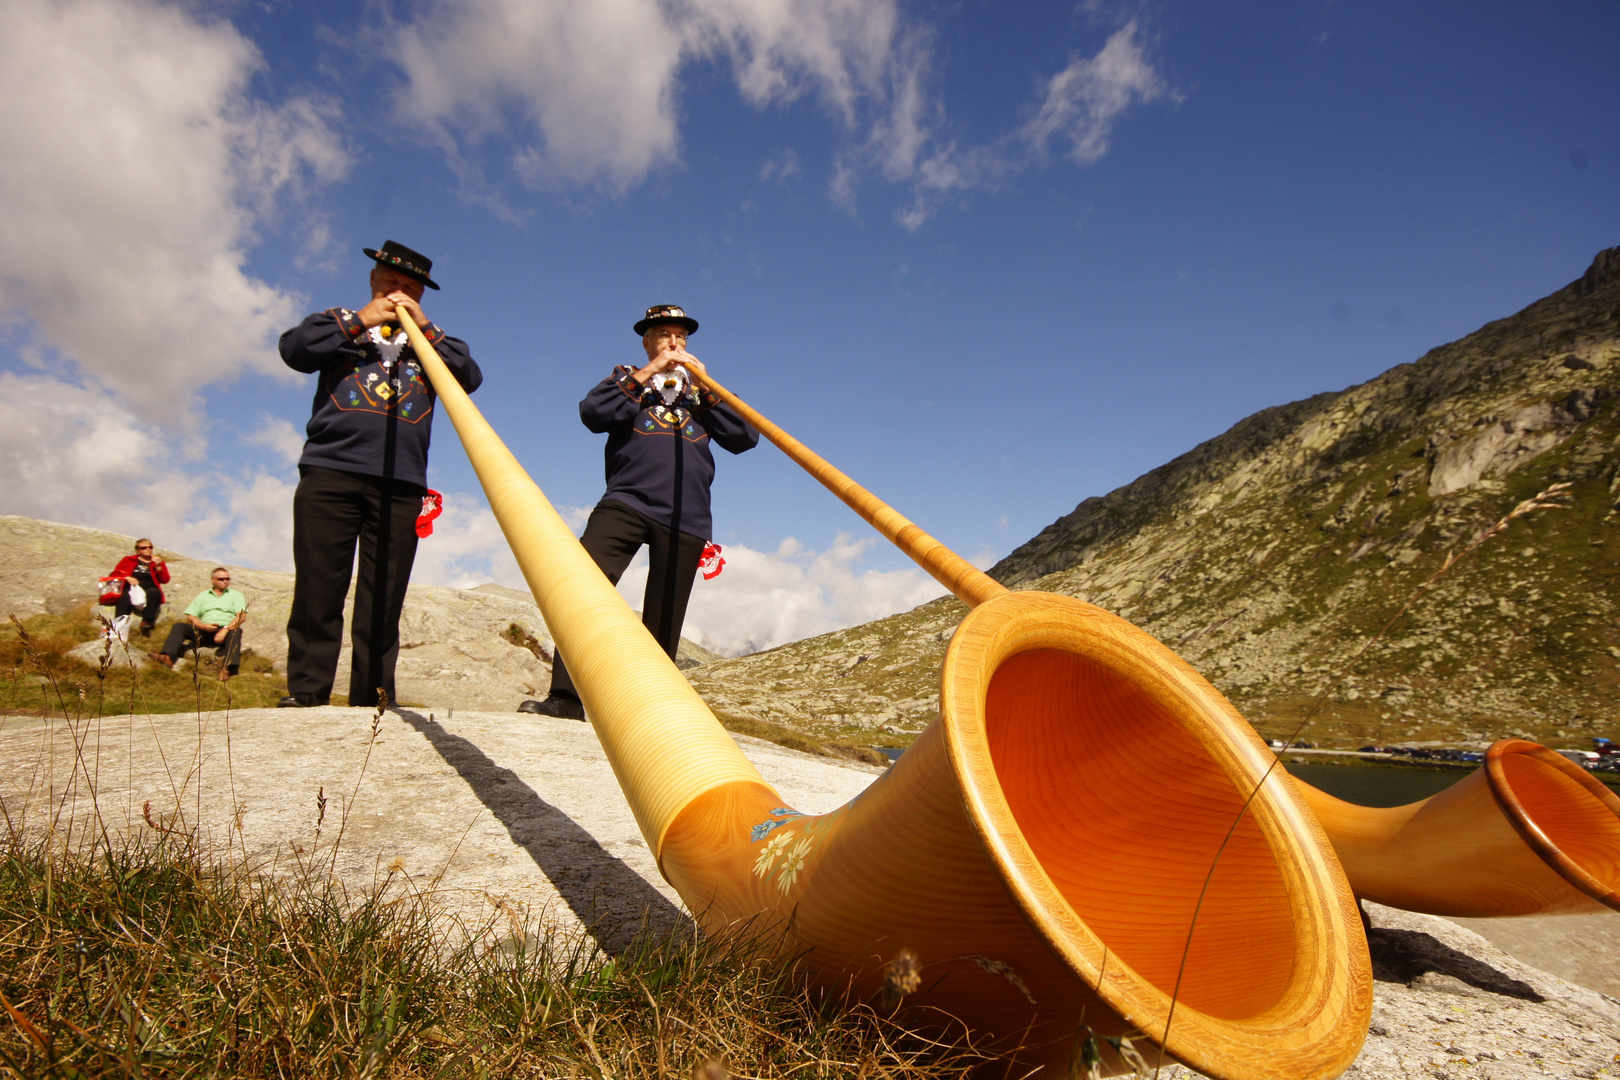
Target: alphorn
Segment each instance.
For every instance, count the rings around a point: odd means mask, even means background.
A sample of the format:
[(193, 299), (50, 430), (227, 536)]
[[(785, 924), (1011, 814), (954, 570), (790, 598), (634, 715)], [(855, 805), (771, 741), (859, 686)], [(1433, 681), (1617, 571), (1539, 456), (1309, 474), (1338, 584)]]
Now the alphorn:
[(1445, 916), (1478, 917), (1595, 913), (1620, 908), (1620, 798), (1605, 784), (1568, 759), (1536, 743), (1506, 738), (1488, 748), (1485, 765), (1429, 799), (1395, 808), (1371, 808), (1344, 802), (1298, 779), (1294, 780), (1332, 841), (1357, 895), (1386, 905)]
[(1045, 1076), (1068, 1076), (1083, 1025), (1101, 1038), (1107, 1073), (1128, 1071), (1106, 1039), (1127, 1037), (1221, 1080), (1292, 1080), (1337, 1077), (1357, 1055), (1370, 1021), (1372, 976), (1355, 901), (1315, 820), (1262, 743), (1220, 695), (1179, 658), (1132, 624), (1070, 597), (1001, 590), (979, 602), (952, 638), (942, 677), (941, 718), (855, 800), (828, 815), (801, 815), (781, 802), (599, 570), (403, 311), (397, 313), (466, 451), (560, 651), (566, 654), (586, 711), (661, 871), (705, 928), (765, 927), (819, 984), (854, 1001), (878, 999), (886, 965), (908, 949), (921, 963), (921, 989), (906, 999), (908, 1021), (964, 1024)]
[[(1469, 917), (1588, 913), (1620, 908), (1620, 796), (1568, 759), (1535, 743), (1509, 738), (1488, 748), (1485, 765), (1449, 789), (1425, 800), (1394, 808), (1363, 807), (1340, 800), (1295, 777), (1293, 781), (1325, 829), (1356, 896), (1383, 904), (1437, 915)], [(709, 388), (963, 601), (974, 606), (1007, 590), (908, 522), (710, 377), (703, 377)]]

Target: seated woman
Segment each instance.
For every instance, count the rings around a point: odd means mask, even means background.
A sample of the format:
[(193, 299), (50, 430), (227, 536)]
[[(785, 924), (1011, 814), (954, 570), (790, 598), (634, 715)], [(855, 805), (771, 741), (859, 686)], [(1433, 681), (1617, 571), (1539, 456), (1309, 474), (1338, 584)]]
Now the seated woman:
[(154, 545), (150, 539), (142, 538), (136, 541), (133, 555), (125, 556), (112, 571), (111, 577), (122, 578), (139, 586), (141, 603), (137, 604), (132, 600), (130, 587), (126, 585), (114, 608), (115, 619), (138, 613), (140, 617), (140, 633), (148, 637), (158, 618), (165, 599), (161, 586), (170, 581), (170, 573), (165, 561), (154, 558)]

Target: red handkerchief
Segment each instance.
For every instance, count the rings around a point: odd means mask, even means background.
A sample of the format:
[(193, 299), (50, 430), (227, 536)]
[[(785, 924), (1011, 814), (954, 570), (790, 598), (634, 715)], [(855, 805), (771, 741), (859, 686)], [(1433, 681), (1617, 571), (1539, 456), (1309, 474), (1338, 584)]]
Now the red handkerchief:
[(429, 537), (433, 532), (433, 521), (442, 514), (443, 498), (439, 492), (429, 489), (423, 498), (423, 504), (415, 525), (415, 530), (419, 538)]
[(699, 567), (706, 581), (720, 575), (725, 564), (725, 559), (721, 556), (722, 548), (711, 541), (707, 543), (701, 555)]

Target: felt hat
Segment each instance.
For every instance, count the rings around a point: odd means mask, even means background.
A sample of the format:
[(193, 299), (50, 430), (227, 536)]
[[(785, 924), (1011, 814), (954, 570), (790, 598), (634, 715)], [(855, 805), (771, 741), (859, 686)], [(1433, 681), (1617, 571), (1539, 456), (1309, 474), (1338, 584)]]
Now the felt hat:
[(663, 323), (674, 323), (682, 326), (689, 335), (695, 333), (699, 325), (696, 320), (687, 315), (680, 306), (668, 304), (660, 304), (647, 308), (645, 317), (634, 324), (633, 329), (637, 336), (643, 336), (651, 326)]
[(389, 239), (378, 249), (362, 248), (364, 254), (381, 265), (392, 267), (419, 281), (429, 288), (437, 290), (441, 287), (430, 279), (429, 273), (432, 265), (431, 259)]

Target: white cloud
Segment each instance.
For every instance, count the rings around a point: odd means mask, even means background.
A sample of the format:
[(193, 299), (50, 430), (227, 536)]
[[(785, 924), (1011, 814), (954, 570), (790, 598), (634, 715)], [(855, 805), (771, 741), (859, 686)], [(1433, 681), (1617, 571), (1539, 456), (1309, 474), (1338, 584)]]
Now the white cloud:
[(0, 473), (6, 476), (3, 512), (144, 534), (182, 518), (196, 493), (196, 484), (168, 466), (174, 451), (160, 429), (141, 421), (123, 401), (102, 391), (75, 386), (48, 375), (0, 372)]
[(815, 94), (851, 125), (856, 124), (862, 100), (881, 86), (893, 61), (895, 43), (900, 34), (900, 14), (894, 0), (687, 0), (672, 7), (676, 21), (696, 55), (726, 54), (743, 98), (758, 108)]
[[(681, 75), (698, 61), (725, 61), (744, 100), (761, 109), (809, 98), (821, 104), (844, 131), (844, 144), (832, 163), (830, 197), (853, 213), (860, 181), (872, 174), (912, 190), (911, 204), (896, 215), (907, 229), (919, 227), (950, 192), (994, 189), (1011, 174), (1042, 161), (1054, 139), (1067, 138), (1074, 162), (1088, 165), (1107, 151), (1115, 122), (1132, 106), (1164, 96), (1165, 86), (1147, 59), (1134, 22), (1114, 33), (1095, 57), (1078, 56), (1048, 81), (1024, 126), (980, 146), (963, 148), (942, 134), (948, 127), (936, 82), (930, 32), (904, 19), (897, 0), (573, 0), (430, 0), (419, 16), (392, 36), (406, 80), (401, 99), (408, 112), (428, 127), (463, 177), (481, 185), (475, 160), (483, 143), (506, 145), (498, 136), (516, 139), (510, 162), (520, 178), (537, 188), (595, 185), (620, 193), (679, 160)], [(800, 166), (790, 150), (761, 166), (761, 182), (791, 177)]]
[(961, 150), (955, 143), (932, 144), (927, 153), (912, 152), (912, 167), (897, 174), (912, 183), (912, 203), (897, 214), (899, 224), (911, 231), (921, 226), (953, 192), (994, 189), (1011, 176), (1045, 161), (1055, 140), (1068, 140), (1068, 157), (1082, 167), (1095, 163), (1109, 150), (1115, 125), (1130, 108), (1168, 96), (1169, 90), (1146, 56), (1135, 21), (1114, 32), (1095, 56), (1074, 55), (1065, 69), (1046, 81), (1040, 103), (1019, 129), (991, 143)]
[(10, 478), (0, 497), (0, 513), (15, 514), (153, 537), (159, 544), (199, 557), (225, 560), (266, 569), (290, 569), (292, 485), (273, 476), (230, 477), (202, 463), (187, 467), (180, 446), (160, 429), (137, 418), (122, 399), (101, 389), (76, 386), (48, 375), (0, 372), (0, 474)]
[(306, 436), (289, 421), (267, 415), (262, 415), (260, 425), (257, 429), (239, 436), (241, 442), (246, 445), (263, 447), (280, 459), (281, 464), (289, 467), (295, 466), (301, 457)]
[(881, 88), (900, 18), (894, 0), (643, 0), (538, 0), (433, 0), (415, 20), (398, 29), (397, 62), (408, 77), (400, 99), (410, 115), (429, 126), (465, 176), (476, 172), (466, 159), (479, 143), (509, 129), (519, 143), (511, 162), (520, 177), (534, 187), (595, 184), (621, 192), (679, 157), (678, 74), (689, 61), (722, 57), (729, 62), (742, 97), (761, 108), (814, 94), (848, 125), (855, 124), (861, 101)]
[(248, 478), (215, 478), (215, 486), (223, 495), (209, 516), (189, 524), (192, 535), (211, 537), (222, 554), (217, 557), (245, 567), (282, 571), (292, 571), (292, 505), (296, 482), (260, 471)]
[(442, 516), (435, 520), (433, 535), (419, 541), (412, 573), (412, 582), (470, 588), (492, 581), (526, 591), (526, 585), (496, 520), (480, 496), (457, 493), (445, 493)]
[(1080, 165), (1092, 164), (1108, 151), (1116, 121), (1134, 105), (1153, 101), (1167, 94), (1167, 86), (1147, 59), (1139, 39), (1137, 23), (1131, 22), (1114, 33), (1095, 57), (1074, 56), (1067, 67), (1048, 81), (1042, 103), (1021, 131), (1023, 136), (1038, 152), (1045, 152), (1053, 139), (1062, 138), (1070, 142), (1069, 156)]
[(433, 127), (447, 148), (473, 144), (504, 127), (509, 109), (535, 141), (518, 149), (513, 160), (519, 172), (530, 184), (602, 182), (620, 190), (675, 156), (677, 139), (672, 80), (684, 46), (655, 0), (595, 0), (589, 3), (546, 3), (529, 0), (438, 0), (400, 33), (398, 61), (409, 76), (402, 101), (410, 114)]
[(801, 170), (796, 152), (791, 148), (786, 148), (780, 153), (769, 158), (762, 164), (758, 176), (763, 183), (775, 180), (784, 182), (798, 176)]
[(174, 420), (191, 409), (197, 389), (247, 370), (280, 373), (272, 337), (300, 314), (296, 298), (244, 273), (245, 252), (278, 197), (307, 178), (330, 179), (346, 168), (346, 158), (321, 108), (306, 99), (271, 107), (248, 96), (248, 81), (264, 64), (256, 48), (224, 21), (198, 19), (183, 8), (146, 0), (12, 0), (0, 41), (0, 146), (0, 206), (0, 305), (18, 354), (39, 368), (64, 366), (117, 393), (124, 408), (147, 421)]
[[(879, 570), (862, 567), (864, 553), (878, 542), (875, 537), (858, 541), (841, 534), (830, 549), (820, 552), (807, 549), (794, 538), (786, 538), (775, 552), (762, 552), (738, 545), (724, 546), (725, 568), (715, 579), (695, 581), (685, 625), (685, 635), (727, 655), (741, 655), (890, 615), (944, 595), (945, 590), (919, 569)], [(621, 579), (619, 590), (637, 610), (641, 607), (648, 569), (643, 553)]]
[[(0, 490), (0, 512), (154, 537), (162, 545), (190, 555), (265, 570), (292, 571), (292, 504), (296, 483), (288, 464), (297, 460), (303, 440), (288, 422), (269, 418), (241, 441), (270, 448), (280, 461), (234, 474), (217, 469), (207, 457), (186, 462), (175, 440), (137, 417), (114, 395), (97, 388), (78, 387), (48, 375), (0, 372), (0, 474), (11, 478)], [(415, 582), (468, 587), (492, 581), (523, 589), (523, 579), (491, 512), (480, 496), (451, 493), (432, 536), (420, 542), (412, 577)], [(581, 526), (588, 510), (563, 508), (564, 519)]]
[[(527, 585), (495, 518), (481, 495), (445, 492), (443, 512), (435, 522), (433, 535), (419, 543), (412, 575), (413, 582), (461, 588), (472, 588), (490, 581), (527, 592)], [(556, 510), (568, 527), (577, 535), (582, 532), (590, 513), (590, 507), (557, 506)]]

